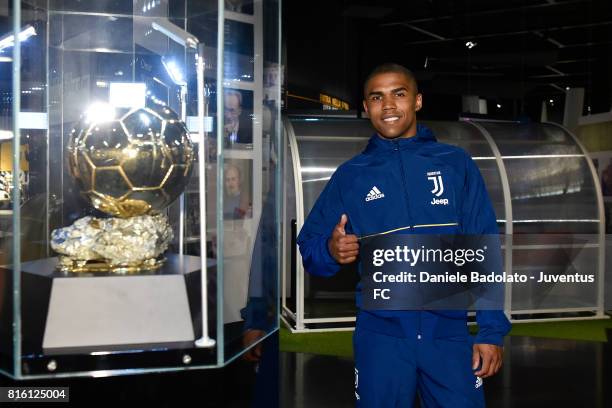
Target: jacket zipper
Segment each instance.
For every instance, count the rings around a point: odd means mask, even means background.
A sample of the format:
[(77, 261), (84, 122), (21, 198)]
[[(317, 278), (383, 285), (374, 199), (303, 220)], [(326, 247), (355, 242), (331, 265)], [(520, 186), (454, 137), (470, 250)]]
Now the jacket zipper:
[(406, 183), (406, 179), (404, 171), (404, 165), (402, 156), (401, 152), (399, 148), (399, 141), (393, 141), (394, 145), (394, 149), (397, 153), (399, 157), (400, 165), (400, 173), (402, 180), (403, 187), (409, 219), (409, 224), (411, 228), (413, 228), (410, 207), (408, 191)]
[[(400, 175), (401, 175), (404, 192), (409, 219), (409, 224), (411, 228), (413, 227), (412, 223), (412, 219), (410, 211), (410, 205), (409, 200), (408, 189), (406, 183), (405, 171), (404, 166), (403, 160), (401, 152), (399, 148), (399, 141), (393, 141), (394, 145), (394, 149), (397, 153), (399, 157), (400, 161)], [(417, 311), (418, 316), (417, 333), (417, 339), (422, 339), (421, 328), (421, 311)]]

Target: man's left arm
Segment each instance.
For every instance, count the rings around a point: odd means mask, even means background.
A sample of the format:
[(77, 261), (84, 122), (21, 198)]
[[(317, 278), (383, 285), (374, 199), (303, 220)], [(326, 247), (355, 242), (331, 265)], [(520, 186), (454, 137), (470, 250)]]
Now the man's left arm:
[[(496, 373), (501, 368), (503, 352), (503, 338), (510, 331), (511, 325), (509, 321), (502, 310), (478, 310), (475, 315), (479, 329), (475, 339), (473, 350), (473, 369), (481, 368), (474, 374), (484, 378)], [(499, 234), (495, 213), (492, 205), (483, 179), (478, 168), (472, 159), (466, 155), (466, 169), (464, 189), (464, 199), (462, 205), (462, 233), (467, 234)]]

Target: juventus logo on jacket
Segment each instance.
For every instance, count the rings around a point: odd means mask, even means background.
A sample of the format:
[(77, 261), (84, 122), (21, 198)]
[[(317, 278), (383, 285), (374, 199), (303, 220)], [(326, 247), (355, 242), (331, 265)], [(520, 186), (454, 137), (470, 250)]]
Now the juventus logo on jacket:
[(430, 172), (427, 172), (427, 179), (433, 181), (433, 188), (430, 192), (435, 196), (430, 203), (433, 205), (448, 205), (449, 202), (448, 199), (438, 199), (435, 197), (440, 197), (444, 192), (444, 185), (441, 173), (440, 171), (434, 171)]

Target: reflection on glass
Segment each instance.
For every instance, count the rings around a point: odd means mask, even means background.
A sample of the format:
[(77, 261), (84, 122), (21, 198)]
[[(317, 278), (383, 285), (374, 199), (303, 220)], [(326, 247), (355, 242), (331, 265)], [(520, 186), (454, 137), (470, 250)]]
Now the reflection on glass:
[[(250, 195), (243, 185), (243, 173), (238, 164), (230, 163), (225, 166), (224, 173), (225, 190), (224, 191), (224, 219), (240, 219), (252, 216), (252, 208)], [(248, 165), (248, 163), (242, 163), (243, 165)]]
[(225, 10), (227, 11), (241, 13), (249, 14), (253, 15), (253, 0), (225, 0)]
[[(234, 20), (226, 19), (225, 23), (224, 76), (225, 80), (245, 82), (254, 82), (254, 77), (255, 55), (254, 48), (254, 28), (252, 24)], [(262, 80), (257, 77), (257, 81)]]
[[(5, 49), (14, 46), (15, 35), (11, 33), (5, 35), (0, 38), (0, 53)], [(20, 42), (26, 41), (29, 38), (37, 34), (35, 29), (32, 25), (28, 25), (18, 34), (18, 38)]]

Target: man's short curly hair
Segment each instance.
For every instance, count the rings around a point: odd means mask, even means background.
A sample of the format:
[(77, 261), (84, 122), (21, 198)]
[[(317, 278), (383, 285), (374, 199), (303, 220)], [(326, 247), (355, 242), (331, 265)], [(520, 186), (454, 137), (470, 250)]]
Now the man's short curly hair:
[(366, 93), (368, 84), (371, 79), (379, 74), (390, 73), (403, 74), (414, 86), (415, 92), (418, 93), (418, 85), (415, 76), (412, 71), (401, 65), (396, 63), (384, 63), (374, 68), (365, 79), (364, 84), (363, 93), (364, 91), (364, 97), (367, 97)]

